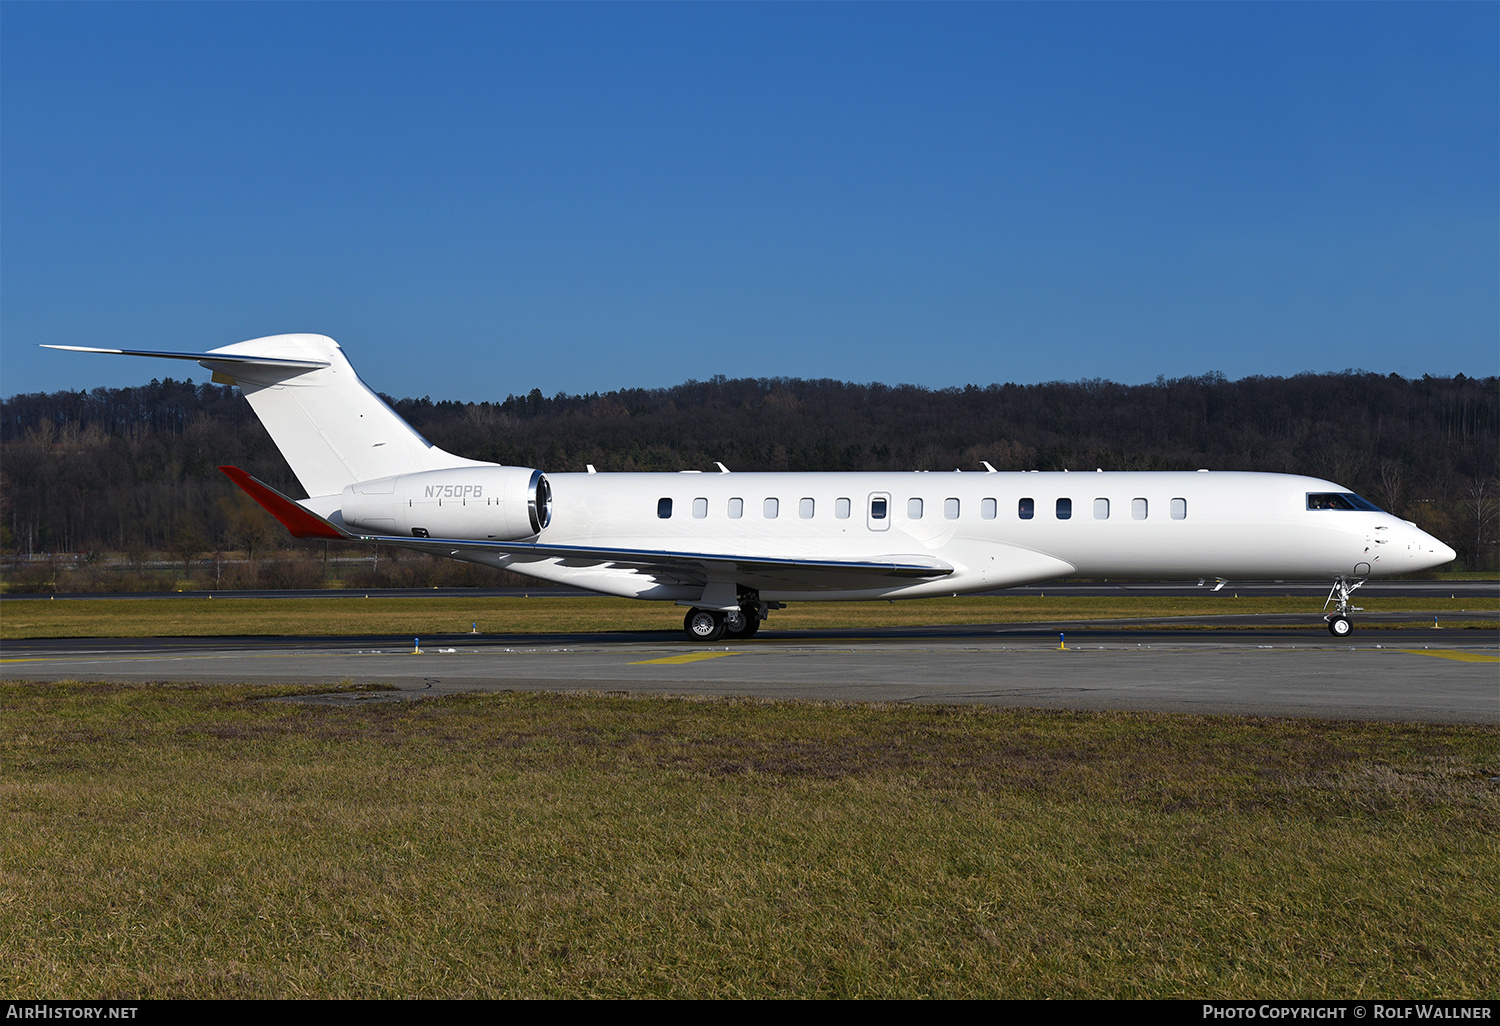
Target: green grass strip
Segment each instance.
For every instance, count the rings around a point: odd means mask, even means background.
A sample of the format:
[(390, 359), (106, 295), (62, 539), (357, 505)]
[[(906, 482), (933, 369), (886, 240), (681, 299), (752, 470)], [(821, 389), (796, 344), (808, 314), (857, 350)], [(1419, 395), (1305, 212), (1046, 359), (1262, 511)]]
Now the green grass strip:
[[(481, 633), (632, 631), (681, 631), (683, 608), (671, 604), (608, 598), (392, 598), (365, 598), (13, 600), (0, 604), (0, 639), (47, 637), (132, 637), (278, 635), (373, 635), (428, 636), (467, 633), (475, 623)], [(988, 596), (897, 602), (800, 603), (774, 613), (767, 625), (777, 629), (839, 629), (878, 626), (904, 626), (1270, 613), (1304, 614), (1309, 626), (1321, 626), (1321, 600), (1308, 597), (1237, 598), (1232, 592), (1185, 597), (1104, 597)], [(1500, 611), (1500, 599), (1471, 597), (1462, 599), (1365, 599), (1360, 604), (1369, 611)]]

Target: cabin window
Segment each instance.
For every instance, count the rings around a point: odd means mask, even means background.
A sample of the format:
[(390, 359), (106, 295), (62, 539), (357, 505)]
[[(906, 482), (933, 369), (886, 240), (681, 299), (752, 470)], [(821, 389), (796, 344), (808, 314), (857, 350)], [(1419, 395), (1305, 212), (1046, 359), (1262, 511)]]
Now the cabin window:
[(1148, 513), (1148, 503), (1146, 498), (1138, 497), (1132, 500), (1131, 514), (1133, 519), (1138, 520), (1143, 520), (1147, 519)]
[(815, 502), (813, 498), (809, 497), (803, 497), (799, 503), (799, 517), (802, 519), (809, 519), (813, 518), (815, 509)]
[(955, 520), (959, 518), (960, 508), (960, 503), (958, 498), (951, 497), (944, 500), (944, 518), (950, 520)]
[(738, 519), (742, 517), (744, 505), (742, 498), (736, 497), (730, 499), (728, 505), (728, 516), (732, 519)]
[(707, 517), (708, 513), (708, 500), (704, 497), (700, 497), (693, 500), (692, 512), (692, 516), (697, 519), (703, 519)]
[(663, 497), (659, 499), (657, 509), (657, 514), (659, 518), (666, 519), (671, 517), (672, 513), (672, 498)]
[(996, 519), (997, 513), (997, 500), (993, 498), (984, 498), (981, 502), (980, 512), (982, 519), (989, 520)]
[(763, 514), (765, 519), (776, 519), (779, 514), (779, 502), (777, 498), (765, 498), (763, 506)]
[(1108, 520), (1110, 513), (1110, 504), (1108, 498), (1096, 498), (1094, 501), (1094, 518), (1097, 520)]
[(921, 519), (923, 515), (923, 500), (920, 498), (910, 498), (908, 501), (908, 518), (914, 520)]
[(1072, 507), (1071, 498), (1060, 498), (1056, 500), (1055, 513), (1057, 519), (1062, 520), (1070, 519), (1072, 515)]
[(882, 520), (887, 517), (888, 507), (888, 500), (883, 497), (872, 499), (870, 513), (871, 519), (878, 520)]
[(1020, 498), (1018, 505), (1018, 515), (1020, 519), (1026, 520), (1033, 519), (1035, 512), (1035, 507), (1034, 498)]
[(1170, 517), (1175, 520), (1182, 520), (1186, 518), (1187, 514), (1187, 503), (1185, 498), (1172, 498), (1170, 505)]
[(839, 519), (848, 519), (851, 514), (851, 499), (842, 497), (835, 500), (835, 516)]

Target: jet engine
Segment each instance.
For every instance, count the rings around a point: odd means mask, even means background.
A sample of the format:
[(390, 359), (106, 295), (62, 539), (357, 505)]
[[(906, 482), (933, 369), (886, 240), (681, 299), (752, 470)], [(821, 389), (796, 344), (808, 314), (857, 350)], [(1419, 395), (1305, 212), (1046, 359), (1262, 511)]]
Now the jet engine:
[(406, 474), (361, 482), (344, 488), (341, 516), (348, 528), (382, 534), (421, 537), (512, 541), (534, 536), (547, 526), (551, 517), (551, 488), (541, 471), (520, 467), (480, 466)]

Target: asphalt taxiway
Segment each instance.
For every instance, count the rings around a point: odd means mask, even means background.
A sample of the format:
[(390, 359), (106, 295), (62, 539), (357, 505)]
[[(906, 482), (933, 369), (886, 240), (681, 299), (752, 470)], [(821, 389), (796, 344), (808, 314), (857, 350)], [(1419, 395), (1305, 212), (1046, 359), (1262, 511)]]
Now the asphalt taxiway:
[[(703, 646), (686, 643), (677, 632), (523, 635), (454, 635), (416, 639), (387, 637), (60, 639), (6, 642), (0, 664), (4, 678), (331, 684), (349, 681), (394, 689), (328, 697), (330, 703), (396, 700), (469, 691), (570, 690), (874, 702), (941, 703), (1500, 724), (1500, 629), (1444, 627), (1460, 614), (1438, 614), (1431, 629), (1378, 629), (1380, 618), (1364, 615), (1365, 629), (1338, 641), (1314, 626), (1286, 629), (1275, 616), (1194, 618), (1195, 629), (1138, 621), (877, 628), (848, 631), (765, 631), (749, 642)], [(1416, 614), (1394, 614), (1409, 624)]]

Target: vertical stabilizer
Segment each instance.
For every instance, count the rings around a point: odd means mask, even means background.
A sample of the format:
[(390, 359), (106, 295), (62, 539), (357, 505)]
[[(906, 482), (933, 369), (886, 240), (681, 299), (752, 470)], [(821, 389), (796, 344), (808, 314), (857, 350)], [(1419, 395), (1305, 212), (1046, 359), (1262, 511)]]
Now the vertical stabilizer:
[[(430, 444), (359, 379), (336, 341), (324, 335), (286, 334), (240, 342), (202, 354), (198, 362), (214, 372), (214, 381), (238, 385), (309, 496), (335, 495), (352, 483), (401, 474), (486, 464), (456, 456)], [(321, 363), (313, 369), (255, 362), (260, 359)], [(216, 362), (215, 354), (231, 358)]]
[(52, 345), (43, 348), (194, 361), (213, 372), (214, 382), (239, 386), (310, 498), (340, 494), (350, 484), (408, 473), (493, 464), (458, 457), (430, 444), (359, 379), (337, 343), (330, 337), (314, 334), (285, 334), (243, 341), (203, 353), (192, 353)]

